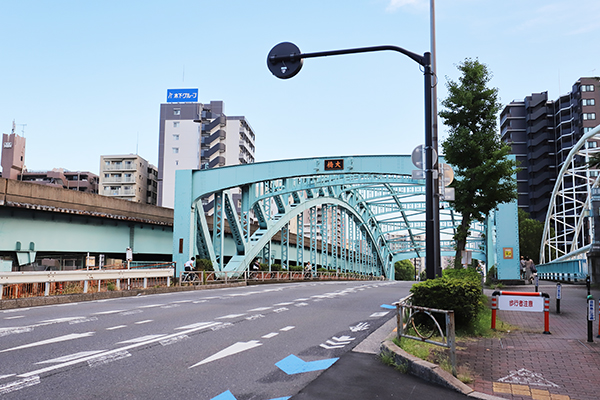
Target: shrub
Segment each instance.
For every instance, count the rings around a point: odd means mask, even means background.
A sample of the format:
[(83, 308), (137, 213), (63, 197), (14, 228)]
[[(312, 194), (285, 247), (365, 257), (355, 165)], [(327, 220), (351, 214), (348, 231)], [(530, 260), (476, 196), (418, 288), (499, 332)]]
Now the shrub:
[(282, 270), (282, 266), (279, 264), (271, 264), (271, 271), (273, 271), (277, 272)]
[(214, 268), (212, 263), (211, 260), (205, 259), (197, 259), (196, 262), (196, 268), (194, 268), (198, 271), (214, 271)]
[(299, 272), (299, 271), (303, 271), (303, 267), (298, 265), (294, 265), (289, 267), (290, 271)]
[(415, 280), (415, 268), (413, 264), (412, 264), (410, 260), (401, 260), (394, 263), (395, 273), (395, 280), (410, 281)]
[[(413, 304), (424, 307), (448, 310), (454, 310), (456, 328), (459, 329), (467, 328), (472, 324), (480, 310), (484, 307), (484, 299), (481, 292), (480, 277), (475, 281), (471, 276), (472, 272), (456, 270), (458, 275), (465, 274), (466, 277), (461, 278), (452, 276), (454, 273), (447, 274), (441, 278), (430, 280), (413, 285), (411, 291), (413, 294)], [(438, 315), (440, 325), (444, 326), (444, 320), (442, 316)]]

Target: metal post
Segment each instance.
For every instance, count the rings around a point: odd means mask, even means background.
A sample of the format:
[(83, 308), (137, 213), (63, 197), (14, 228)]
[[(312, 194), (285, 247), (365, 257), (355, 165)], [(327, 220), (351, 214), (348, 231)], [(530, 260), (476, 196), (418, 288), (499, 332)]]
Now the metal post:
[(587, 329), (588, 327), (588, 337), (587, 342), (593, 342), (593, 322), (595, 319), (595, 303), (592, 295), (588, 295), (587, 297), (588, 303), (588, 324)]
[(562, 293), (562, 287), (561, 283), (557, 283), (556, 288), (556, 310), (557, 314), (560, 314), (560, 301), (562, 296), (561, 291)]
[(450, 350), (450, 356), (452, 371), (453, 376), (457, 377), (456, 360), (456, 351), (455, 328), (455, 324), (454, 311), (450, 310), (446, 315), (446, 329), (447, 343)]

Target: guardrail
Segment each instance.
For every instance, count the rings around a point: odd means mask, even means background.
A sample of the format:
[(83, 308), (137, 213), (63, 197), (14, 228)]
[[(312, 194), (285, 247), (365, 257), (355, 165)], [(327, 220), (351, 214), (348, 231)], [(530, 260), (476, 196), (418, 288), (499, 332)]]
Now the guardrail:
[(179, 285), (205, 285), (213, 283), (227, 283), (239, 281), (251, 282), (256, 281), (262, 282), (269, 281), (292, 281), (315, 280), (385, 280), (385, 277), (379, 276), (367, 276), (355, 273), (325, 272), (308, 273), (300, 271), (274, 271), (270, 272), (264, 271), (251, 272), (247, 271), (242, 273), (237, 272), (199, 271), (190, 271), (186, 272), (180, 272), (179, 279)]
[[(397, 314), (397, 338), (399, 342), (403, 337), (436, 345), (450, 349), (450, 359), (453, 376), (457, 377), (456, 364), (456, 344), (455, 335), (454, 310), (443, 310), (423, 307), (412, 305), (412, 294), (395, 303)], [(429, 329), (429, 332), (424, 332), (425, 327), (415, 323), (415, 317), (420, 314), (428, 316), (432, 321), (433, 329)], [(443, 330), (437, 320), (432, 314), (444, 314), (445, 318), (445, 337)], [(438, 341), (430, 339), (437, 333), (441, 337), (441, 341)], [(408, 334), (409, 331), (414, 332), (417, 336)]]
[(98, 291), (120, 290), (123, 281), (128, 289), (135, 288), (146, 288), (150, 286), (170, 286), (171, 280), (174, 274), (174, 268), (165, 268), (143, 269), (100, 270), (47, 271), (0, 272), (0, 299), (39, 296), (47, 296), (57, 294), (87, 293), (91, 290)]
[(575, 259), (577, 260), (557, 261), (536, 266), (537, 272), (539, 278), (545, 280), (572, 282), (577, 282), (585, 279), (589, 275), (587, 260), (583, 259)]

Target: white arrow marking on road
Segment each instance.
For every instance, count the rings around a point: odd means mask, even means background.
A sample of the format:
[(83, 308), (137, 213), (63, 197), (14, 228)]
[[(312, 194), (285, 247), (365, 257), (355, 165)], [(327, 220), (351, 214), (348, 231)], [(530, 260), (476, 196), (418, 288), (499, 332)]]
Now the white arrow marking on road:
[(131, 344), (123, 347), (70, 361), (33, 371), (18, 375), (20, 377), (26, 378), (73, 365), (84, 362), (94, 363), (93, 359), (106, 360), (113, 356), (113, 360), (118, 356), (125, 354), (128, 350), (139, 347), (146, 346), (150, 344), (171, 338), (189, 334), (193, 332), (197, 331), (221, 324), (220, 322), (204, 322), (202, 323), (194, 324), (195, 327), (179, 333), (168, 335), (163, 338), (157, 338), (149, 340), (145, 342)]
[(345, 346), (343, 345), (334, 345), (330, 346), (325, 344), (320, 344), (320, 347), (327, 349), (333, 349), (342, 348)]
[(343, 336), (339, 337), (333, 337), (334, 340), (339, 341), (348, 341), (349, 344), (351, 340), (352, 341), (356, 339), (355, 338), (348, 336)]
[(252, 340), (247, 342), (238, 342), (219, 352), (189, 367), (191, 368), (210, 362), (251, 349), (262, 345), (263, 344), (256, 340)]
[(369, 324), (365, 322), (361, 322), (355, 326), (351, 326), (349, 329), (353, 332), (355, 332), (367, 330), (369, 329)]
[(86, 332), (88, 333), (76, 334), (70, 334), (54, 338), (32, 343), (3, 350), (0, 351), (0, 353), (27, 348), (44, 345), (47, 344), (54, 343), (71, 340), (92, 336), (95, 332)]

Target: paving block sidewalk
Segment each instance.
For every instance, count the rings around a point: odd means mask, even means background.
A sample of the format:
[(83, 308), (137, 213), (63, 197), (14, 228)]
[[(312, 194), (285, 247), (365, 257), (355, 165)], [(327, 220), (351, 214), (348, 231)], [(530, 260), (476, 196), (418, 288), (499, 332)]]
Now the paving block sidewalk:
[[(560, 307), (561, 314), (556, 314), (556, 284), (551, 282), (540, 282), (539, 291), (550, 294), (550, 308), (549, 329), (552, 334), (544, 334), (544, 313), (537, 312), (498, 311), (498, 319), (516, 327), (512, 331), (506, 334), (500, 339), (482, 339), (458, 343), (457, 359), (458, 364), (467, 364), (475, 381), (468, 385), (476, 391), (508, 399), (561, 400), (600, 400), (600, 338), (595, 338), (598, 333), (598, 314), (593, 324), (593, 342), (589, 344), (587, 330), (587, 290), (585, 285), (562, 284), (562, 297)], [(506, 287), (502, 291), (534, 291), (534, 285)], [(592, 290), (596, 305), (596, 314), (600, 291)], [(486, 295), (491, 298), (492, 291), (486, 290)]]

